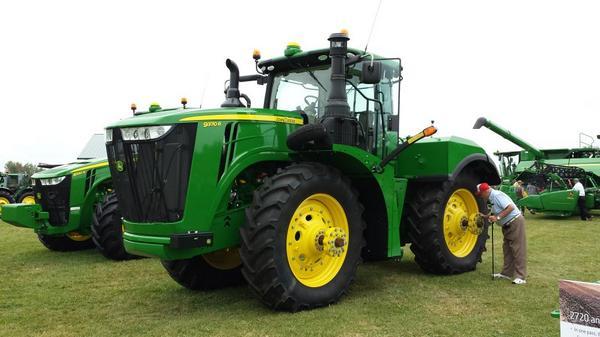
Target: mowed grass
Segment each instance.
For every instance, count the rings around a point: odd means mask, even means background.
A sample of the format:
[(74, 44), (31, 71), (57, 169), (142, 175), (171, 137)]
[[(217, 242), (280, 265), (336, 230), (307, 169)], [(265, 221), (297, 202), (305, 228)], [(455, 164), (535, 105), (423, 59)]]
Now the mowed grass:
[[(592, 222), (582, 222), (575, 218), (565, 220), (527, 214), (527, 228), (529, 251), (529, 284), (517, 287), (508, 281), (491, 281), (491, 240), (481, 262), (475, 272), (452, 276), (435, 276), (422, 273), (406, 246), (404, 259), (362, 264), (349, 293), (337, 305), (293, 314), (272, 311), (264, 307), (245, 286), (209, 292), (193, 292), (180, 287), (164, 271), (158, 260), (146, 259), (122, 262), (109, 261), (93, 250), (68, 253), (51, 252), (43, 247), (31, 231), (0, 223), (0, 336), (520, 336), (559, 336), (559, 321), (550, 317), (550, 311), (558, 307), (558, 279), (595, 281), (600, 279), (600, 222), (598, 215)], [(496, 267), (501, 266), (501, 231), (496, 227)]]

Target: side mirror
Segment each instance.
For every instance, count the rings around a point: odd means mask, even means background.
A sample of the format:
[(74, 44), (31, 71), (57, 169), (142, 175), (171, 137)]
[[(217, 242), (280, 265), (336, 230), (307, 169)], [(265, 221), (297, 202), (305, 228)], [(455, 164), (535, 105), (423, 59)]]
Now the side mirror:
[(398, 132), (399, 130), (399, 116), (397, 115), (389, 115), (388, 118), (388, 122), (387, 127), (388, 131), (393, 131)]
[(362, 69), (360, 77), (360, 82), (366, 84), (376, 84), (380, 82), (382, 75), (382, 66), (381, 62), (377, 61), (369, 62), (371, 61), (362, 61)]

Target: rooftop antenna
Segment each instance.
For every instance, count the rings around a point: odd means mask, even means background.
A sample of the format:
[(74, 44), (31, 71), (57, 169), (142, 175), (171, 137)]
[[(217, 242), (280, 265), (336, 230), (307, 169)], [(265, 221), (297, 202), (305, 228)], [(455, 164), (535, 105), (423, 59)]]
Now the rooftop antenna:
[(207, 84), (209, 81), (210, 77), (209, 73), (205, 73), (205, 77), (206, 79), (203, 84), (202, 95), (201, 94), (200, 104), (199, 108), (201, 109), (204, 101), (206, 90)]
[(368, 37), (364, 50), (363, 54), (366, 54), (368, 47), (374, 28), (379, 11), (383, 0), (380, 0), (378, 4), (378, 6), (372, 22), (372, 23)]

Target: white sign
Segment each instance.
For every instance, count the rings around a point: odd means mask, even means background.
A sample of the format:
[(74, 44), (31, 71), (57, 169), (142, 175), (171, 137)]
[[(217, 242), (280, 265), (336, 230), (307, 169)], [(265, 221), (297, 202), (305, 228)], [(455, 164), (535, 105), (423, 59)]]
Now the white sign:
[(600, 284), (564, 280), (560, 280), (559, 285), (560, 319), (560, 337), (600, 337)]

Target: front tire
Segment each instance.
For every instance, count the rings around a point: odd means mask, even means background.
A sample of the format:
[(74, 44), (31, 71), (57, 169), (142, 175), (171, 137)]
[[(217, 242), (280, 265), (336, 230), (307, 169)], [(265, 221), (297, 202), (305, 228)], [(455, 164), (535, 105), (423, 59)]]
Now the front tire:
[(34, 192), (32, 191), (28, 191), (26, 192), (21, 194), (19, 197), (18, 203), (29, 204), (36, 204)]
[(104, 200), (96, 205), (95, 211), (93, 215), (91, 229), (93, 242), (100, 253), (108, 259), (119, 261), (132, 259), (137, 257), (126, 252), (123, 241), (123, 236), (122, 217), (118, 207), (118, 200), (115, 192), (111, 192), (105, 196)]
[(265, 180), (264, 184), (255, 192), (252, 204), (246, 211), (247, 225), (241, 228), (241, 256), (243, 263), (242, 271), (251, 288), (266, 305), (277, 310), (295, 311), (313, 308), (335, 303), (348, 289), (355, 276), (358, 265), (361, 261), (361, 251), (365, 244), (364, 235), (365, 224), (362, 218), (363, 207), (358, 200), (358, 194), (336, 169), (316, 163), (293, 164)]
[(244, 280), (241, 273), (241, 264), (238, 247), (230, 249), (226, 249), (182, 260), (163, 260), (161, 263), (173, 280), (186, 288), (193, 290), (209, 290), (238, 285), (243, 284)]
[(456, 274), (474, 270), (482, 255), (488, 235), (487, 233), (488, 221), (478, 217), (479, 212), (484, 213), (486, 209), (484, 201), (475, 195), (478, 178), (472, 171), (464, 171), (456, 180), (433, 184), (424, 184), (413, 186), (414, 190), (407, 202), (407, 213), (408, 235), (411, 242), (411, 250), (415, 256), (415, 260), (424, 271), (437, 274)]
[(67, 234), (61, 235), (50, 235), (38, 234), (38, 239), (44, 246), (50, 250), (55, 251), (64, 252), (75, 251), (89, 249), (95, 247), (89, 235), (83, 235), (77, 232), (72, 232)]

